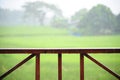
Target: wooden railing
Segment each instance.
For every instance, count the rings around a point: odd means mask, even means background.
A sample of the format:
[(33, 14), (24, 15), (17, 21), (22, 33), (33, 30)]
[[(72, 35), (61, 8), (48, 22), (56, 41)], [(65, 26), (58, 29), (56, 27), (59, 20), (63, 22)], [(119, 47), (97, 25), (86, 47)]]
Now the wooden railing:
[(120, 52), (120, 48), (99, 48), (85, 49), (81, 48), (83, 49), (68, 48), (64, 49), (66, 48), (51, 48), (53, 49), (49, 48), (38, 48), (40, 49), (36, 48), (38, 49), (34, 48), (36, 49), (32, 48), (33, 49), (27, 48), (22, 49), (24, 48), (21, 49), (21, 48), (14, 49), (16, 48), (0, 48), (0, 54), (32, 54), (26, 58), (22, 61), (9, 70), (7, 72), (0, 76), (0, 80), (2, 80), (8, 75), (14, 71), (26, 62), (30, 60), (31, 58), (36, 57), (36, 64), (35, 62), (36, 66), (35, 69), (36, 71), (35, 76), (35, 80), (40, 80), (40, 54), (58, 54), (58, 80), (62, 80), (62, 54), (80, 54), (80, 80), (84, 80), (84, 56), (86, 57), (95, 63), (99, 66), (101, 67), (108, 72), (114, 76), (119, 80), (120, 80), (120, 75), (117, 74), (102, 64), (89, 55), (87, 54), (104, 54), (102, 53), (106, 54), (104, 53), (111, 54), (115, 54), (113, 53), (119, 54)]

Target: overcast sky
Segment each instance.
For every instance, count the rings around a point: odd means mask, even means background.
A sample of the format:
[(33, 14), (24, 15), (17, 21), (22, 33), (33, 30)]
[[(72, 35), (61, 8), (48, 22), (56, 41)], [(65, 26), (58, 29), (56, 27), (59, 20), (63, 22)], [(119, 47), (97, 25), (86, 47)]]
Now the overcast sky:
[(0, 0), (0, 7), (4, 8), (8, 8), (12, 10), (19, 9), (21, 9), (21, 6), (25, 4), (25, 2), (27, 2), (32, 1), (30, 2), (35, 1), (43, 1), (49, 3), (54, 4), (61, 9), (62, 9), (64, 16), (68, 17), (72, 15), (77, 11), (83, 8), (87, 8), (88, 10), (92, 8), (94, 6), (98, 4), (103, 4), (107, 6), (112, 10), (114, 14), (116, 14), (120, 13), (120, 0)]

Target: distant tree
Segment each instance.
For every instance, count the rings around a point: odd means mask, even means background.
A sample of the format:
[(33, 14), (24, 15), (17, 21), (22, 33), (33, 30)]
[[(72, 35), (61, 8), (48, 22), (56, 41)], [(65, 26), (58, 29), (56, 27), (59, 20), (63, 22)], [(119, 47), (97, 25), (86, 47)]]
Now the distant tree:
[(51, 25), (54, 27), (59, 28), (67, 28), (68, 26), (68, 20), (63, 17), (60, 17), (54, 16), (52, 19)]
[(18, 25), (22, 24), (22, 15), (23, 15), (22, 11), (12, 10), (12, 11), (8, 9), (6, 9), (0, 8), (0, 25), (10, 26), (14, 25)]
[(65, 19), (63, 15), (61, 10), (55, 6), (53, 5), (48, 6), (50, 7), (50, 8), (54, 13), (54, 14), (51, 19), (51, 25), (52, 27), (61, 28), (66, 27), (68, 23), (67, 19)]
[(116, 33), (120, 34), (120, 13), (116, 16), (117, 20), (117, 26), (115, 30)]
[(70, 24), (69, 26), (71, 27), (69, 27), (71, 34), (76, 35), (77, 34), (78, 35), (79, 34), (80, 36), (80, 31), (78, 29), (77, 25), (83, 20), (87, 13), (88, 12), (87, 9), (81, 9), (78, 11), (72, 16), (71, 15)]
[(80, 10), (74, 14), (71, 18), (71, 23), (77, 23), (81, 21), (86, 15), (87, 13), (87, 9), (82, 9)]
[(7, 11), (1, 8), (0, 9), (0, 25), (3, 24), (7, 15), (6, 11), (7, 13)]
[(49, 4), (44, 2), (38, 1), (34, 2), (31, 2), (27, 3), (23, 6), (25, 10), (25, 16), (24, 17), (29, 20), (30, 19), (34, 20), (32, 21), (37, 21), (42, 25), (44, 25), (44, 21), (47, 13), (49, 12), (53, 12), (54, 15), (61, 15), (62, 13), (60, 9), (59, 9), (54, 5)]
[(103, 5), (100, 4), (96, 6), (91, 9), (78, 25), (79, 28), (81, 33), (85, 35), (103, 35), (106, 34), (104, 35), (109, 34), (113, 34), (115, 30), (115, 28), (117, 24), (115, 15), (113, 14), (109, 8)]

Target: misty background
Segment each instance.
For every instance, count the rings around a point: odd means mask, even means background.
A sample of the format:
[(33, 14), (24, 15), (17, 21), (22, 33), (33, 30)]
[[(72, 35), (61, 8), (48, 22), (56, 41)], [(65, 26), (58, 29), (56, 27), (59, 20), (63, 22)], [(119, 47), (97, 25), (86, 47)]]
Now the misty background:
[[(83, 1), (74, 1), (74, 3), (71, 2), (73, 1), (68, 2), (64, 1), (54, 1), (54, 0), (50, 2), (45, 0), (45, 1), (32, 0), (28, 2), (28, 0), (22, 0), (18, 1), (14, 0), (1, 0), (0, 3), (0, 25), (3, 26), (10, 26), (8, 27), (15, 26), (37, 26), (42, 27), (47, 26), (57, 28), (63, 28), (67, 29), (70, 34), (79, 36), (84, 35), (109, 35), (120, 34), (120, 8), (118, 4), (119, 0), (114, 1), (104, 0), (96, 1), (92, 0), (89, 4), (87, 0)], [(68, 10), (65, 9), (67, 8)], [(76, 2), (76, 6), (75, 4)]]
[[(0, 48), (87, 48), (120, 48), (120, 0), (0, 0)], [(80, 54), (76, 54), (72, 53), (74, 54), (63, 54), (62, 61), (62, 72), (63, 76), (62, 79), (65, 80), (80, 80)], [(57, 54), (41, 54), (40, 56), (40, 60), (41, 80), (57, 80), (58, 78), (58, 68), (57, 64), (58, 56)], [(85, 57), (85, 80), (117, 80), (117, 78), (111, 75), (107, 72), (100, 68), (96, 65), (87, 59)], [(5, 78), (4, 80), (34, 80), (35, 76), (35, 58), (33, 58), (33, 59), (29, 61), (22, 66), (14, 72)], [(1, 75), (7, 71), (12, 67), (25, 58), (30, 54), (0, 54), (0, 75)], [(91, 54), (91, 56), (98, 60), (106, 66), (107, 66), (116, 73), (120, 74), (120, 55), (118, 54), (111, 54), (107, 53), (109, 54)], [(28, 74), (29, 72), (29, 75), (25, 75)], [(24, 77), (21, 76), (26, 76)]]

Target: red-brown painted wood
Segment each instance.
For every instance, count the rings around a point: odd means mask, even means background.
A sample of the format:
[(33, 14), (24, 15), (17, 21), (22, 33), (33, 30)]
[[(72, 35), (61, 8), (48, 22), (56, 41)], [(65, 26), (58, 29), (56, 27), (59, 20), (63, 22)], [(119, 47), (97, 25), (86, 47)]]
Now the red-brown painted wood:
[(35, 80), (40, 80), (40, 54), (36, 54), (36, 69)]
[(60, 53), (58, 53), (58, 80), (62, 80), (62, 54)]
[(35, 56), (33, 55), (35, 54), (32, 54), (26, 58), (15, 66), (5, 73), (1, 76), (0, 75), (0, 80), (2, 80), (4, 78), (17, 69), (21, 66)]
[(80, 54), (80, 80), (84, 80), (84, 54), (82, 54), (84, 53)]
[(108, 68), (104, 65), (102, 64), (98, 61), (87, 54), (85, 54), (85, 56), (95, 63), (102, 68), (117, 78), (120, 79), (120, 75), (117, 74)]
[(67, 54), (71, 54), (69, 53), (74, 54), (79, 53), (80, 55), (80, 79), (83, 80), (84, 80), (84, 55), (94, 62), (101, 67), (113, 75), (120, 80), (120, 76), (117, 74), (113, 72), (109, 69), (107, 68), (102, 64), (95, 60), (90, 56), (87, 54), (95, 53), (93, 54), (100, 53), (100, 54), (103, 53), (101, 54), (105, 53), (109, 54), (110, 52), (111, 54), (115, 53), (119, 54), (120, 52), (120, 48), (93, 48), (89, 49), (91, 48), (87, 49), (79, 48), (80, 49), (76, 48), (71, 48), (73, 49), (69, 48), (36, 48), (38, 49), (34, 48), (35, 49), (31, 48), (33, 49), (29, 48), (16, 48), (18, 49), (14, 48), (0, 48), (0, 54), (29, 54), (34, 53), (21, 62), (7, 72), (1, 76), (0, 75), (0, 80), (2, 80), (4, 78), (19, 67), (29, 60), (36, 55), (36, 80), (40, 80), (40, 54), (46, 54), (44, 53), (51, 54), (58, 54), (58, 80), (62, 80), (62, 54), (66, 53)]
[(87, 54), (92, 53), (110, 53), (108, 54), (113, 53), (111, 54), (116, 53), (120, 53), (120, 48), (0, 48), (0, 54), (4, 54), (2, 53), (6, 54), (4, 53), (9, 54), (29, 54), (33, 53), (38, 54), (45, 54), (43, 53), (52, 54), (58, 54), (58, 52), (61, 52), (63, 54), (67, 53), (68, 54), (73, 53), (71, 54), (75, 53), (73, 54), (77, 53), (75, 54), (84, 53), (89, 53)]

